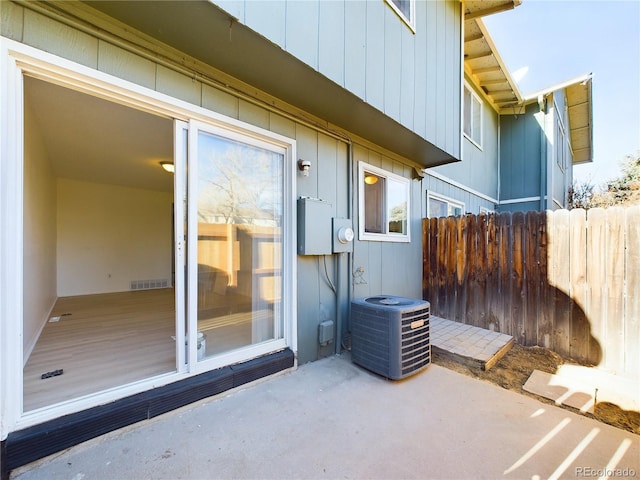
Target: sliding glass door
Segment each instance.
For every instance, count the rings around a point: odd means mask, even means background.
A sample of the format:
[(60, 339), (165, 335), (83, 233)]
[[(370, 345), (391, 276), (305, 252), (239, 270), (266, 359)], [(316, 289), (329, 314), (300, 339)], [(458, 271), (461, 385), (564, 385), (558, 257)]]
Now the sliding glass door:
[(275, 343), (284, 341), (283, 289), (284, 253), (283, 229), (285, 220), (285, 176), (286, 148), (261, 140), (214, 127), (191, 123), (189, 135), (189, 188), (188, 229), (189, 233), (188, 288), (188, 322), (189, 354), (197, 363), (208, 362), (210, 366), (238, 361), (254, 356), (262, 350), (272, 350)]

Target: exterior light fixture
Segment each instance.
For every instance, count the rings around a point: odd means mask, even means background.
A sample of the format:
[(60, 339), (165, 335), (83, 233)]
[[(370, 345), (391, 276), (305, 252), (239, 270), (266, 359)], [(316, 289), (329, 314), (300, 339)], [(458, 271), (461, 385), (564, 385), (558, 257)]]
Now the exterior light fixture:
[(308, 177), (311, 165), (311, 161), (299, 159), (297, 163), (298, 163), (298, 169), (303, 172), (303, 176)]
[(174, 173), (175, 169), (173, 162), (163, 161), (161, 162), (160, 163), (161, 167), (166, 171), (170, 173)]

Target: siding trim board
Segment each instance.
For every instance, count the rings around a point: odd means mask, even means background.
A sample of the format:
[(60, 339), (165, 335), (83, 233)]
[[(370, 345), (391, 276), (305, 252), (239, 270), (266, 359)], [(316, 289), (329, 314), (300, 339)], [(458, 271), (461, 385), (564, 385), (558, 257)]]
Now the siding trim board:
[(436, 172), (425, 170), (426, 174), (460, 189), (465, 191), (482, 199), (496, 204), (500, 203), (497, 199), (490, 196), (477, 191), (468, 187), (463, 184)]
[(541, 196), (536, 196), (532, 197), (526, 197), (511, 199), (506, 200), (502, 200), (498, 203), (501, 205), (513, 204), (520, 203), (532, 202), (541, 200)]

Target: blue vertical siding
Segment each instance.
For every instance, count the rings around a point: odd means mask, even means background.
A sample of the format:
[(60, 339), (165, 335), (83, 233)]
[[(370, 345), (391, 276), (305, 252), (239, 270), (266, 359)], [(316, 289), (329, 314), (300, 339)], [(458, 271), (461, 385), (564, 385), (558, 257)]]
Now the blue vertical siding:
[[(366, 23), (358, 20), (362, 18), (366, 18), (367, 12), (367, 2), (352, 1), (345, 3), (345, 16), (344, 25), (349, 27), (344, 29), (345, 48), (344, 63), (344, 87), (362, 99), (366, 99), (366, 55), (367, 33)], [(332, 51), (331, 55), (336, 55)]]
[[(318, 71), (318, 51), (319, 39), (318, 35), (319, 27), (319, 2), (297, 1), (286, 2), (285, 45), (284, 49)], [(274, 16), (270, 15), (263, 20), (268, 22), (272, 20)], [(260, 2), (251, 2), (250, 5)], [(325, 42), (327, 37), (323, 35)]]
[[(499, 147), (498, 143), (500, 118), (496, 111), (489, 105), (481, 94), (469, 81), (469, 85), (475, 90), (482, 102), (482, 144), (480, 148), (463, 136), (462, 161), (441, 166), (428, 170), (436, 172), (455, 182), (462, 184), (472, 190), (492, 198), (498, 199), (498, 165)], [(452, 197), (457, 200), (464, 201), (456, 195)], [(470, 212), (477, 213), (477, 209), (473, 208)], [(446, 196), (446, 192), (436, 192)], [(454, 141), (454, 137), (450, 136), (450, 141)]]
[(330, 1), (328, 2), (320, 2), (319, 9), (319, 36), (318, 69), (337, 84), (344, 85), (345, 81), (345, 69), (346, 53), (344, 56), (334, 55), (336, 51), (346, 51), (345, 42), (346, 31), (345, 26), (345, 12), (346, 4), (339, 2)]
[(541, 137), (544, 133), (538, 119), (539, 108), (537, 104), (531, 104), (526, 107), (525, 113), (521, 115), (502, 115), (500, 119), (501, 133), (500, 155), (501, 159), (500, 170), (500, 200), (505, 200), (539, 196), (541, 184)]
[[(450, 128), (459, 132), (459, 120), (454, 113), (446, 114), (445, 109), (459, 109), (459, 59), (450, 60), (448, 67), (431, 64), (446, 38), (446, 27), (436, 27), (437, 21), (454, 22), (453, 28), (459, 28), (460, 4), (456, 1), (418, 2), (419, 33), (414, 35), (383, 2), (337, 2), (333, 5), (320, 5), (318, 1), (300, 2), (222, 2), (218, 5), (283, 48), (301, 48), (296, 53), (312, 66), (368, 101), (373, 97), (380, 109), (388, 109), (408, 126), (419, 125), (425, 136), (435, 137), (434, 125), (448, 122), (443, 131)], [(285, 135), (296, 140), (298, 157), (312, 162), (310, 177), (297, 176), (297, 196), (317, 197), (332, 203), (334, 216), (346, 217), (351, 207), (353, 225), (358, 226), (357, 178), (348, 178), (349, 148), (353, 148), (354, 166), (361, 160), (408, 178), (413, 178), (414, 172), (410, 159), (403, 159), (370, 143), (365, 146), (355, 142), (351, 147), (345, 142), (235, 95), (232, 90), (219, 89), (98, 39), (90, 34), (38, 14), (19, 5), (12, 4), (3, 20), (3, 33), (12, 32), (16, 40), (50, 51), (59, 56), (137, 83), (200, 107)], [(421, 220), (424, 212), (422, 182), (411, 180), (411, 243), (399, 243), (356, 240), (354, 244), (354, 268), (363, 268), (362, 282), (353, 285), (353, 294), (359, 296), (386, 293), (414, 297), (421, 297)], [(298, 289), (298, 360), (302, 363), (313, 360), (332, 351), (319, 347), (317, 339), (318, 323), (335, 317), (336, 299), (327, 282), (322, 257), (297, 256), (298, 284), (305, 286)], [(344, 264), (338, 273), (334, 255), (327, 258), (329, 275), (341, 275), (343, 296), (352, 285), (353, 275)], [(385, 60), (394, 68), (385, 79)], [(440, 18), (427, 15), (428, 10), (440, 12)], [(449, 50), (459, 56), (459, 42)], [(305, 15), (307, 22), (293, 24)], [(332, 31), (337, 35), (328, 40)]]
[(240, 21), (293, 55), (300, 60), (433, 144), (455, 157), (460, 157), (460, 150), (461, 26), (461, 3), (454, 0), (416, 1), (416, 33), (412, 31), (384, 1), (355, 2), (348, 0), (323, 1), (319, 0), (297, 1), (279, 1), (244, 2), (242, 8), (225, 1), (215, 2), (219, 7), (239, 16)]

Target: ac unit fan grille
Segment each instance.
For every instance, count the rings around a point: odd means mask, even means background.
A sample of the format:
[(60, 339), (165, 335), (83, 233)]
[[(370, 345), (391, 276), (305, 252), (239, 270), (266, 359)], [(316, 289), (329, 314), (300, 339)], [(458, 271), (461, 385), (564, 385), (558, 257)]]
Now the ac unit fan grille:
[(402, 314), (402, 324), (401, 355), (402, 363), (401, 367), (402, 375), (406, 375), (427, 365), (430, 363), (430, 342), (429, 307), (411, 312), (406, 312)]

